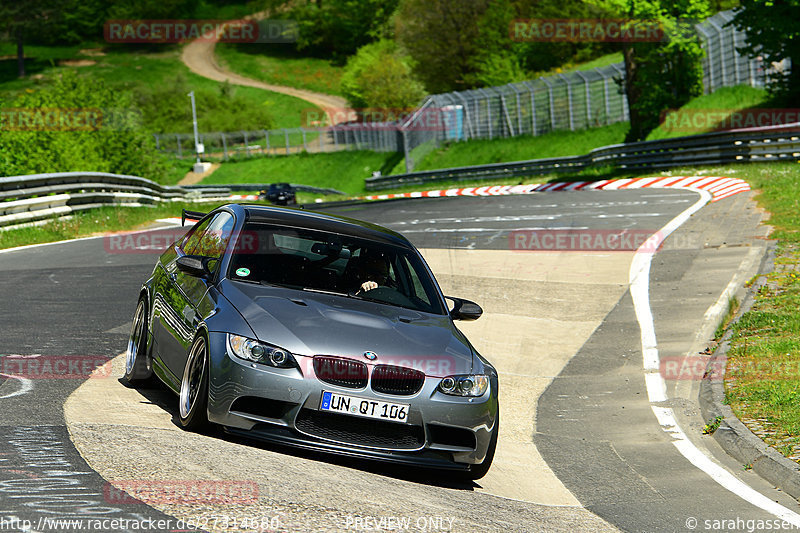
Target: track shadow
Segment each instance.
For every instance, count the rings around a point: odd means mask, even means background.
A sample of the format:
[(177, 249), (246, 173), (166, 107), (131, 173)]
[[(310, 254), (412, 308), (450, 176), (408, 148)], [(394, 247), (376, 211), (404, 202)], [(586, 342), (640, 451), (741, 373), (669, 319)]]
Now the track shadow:
[[(461, 477), (459, 472), (429, 469), (405, 465), (397, 465), (364, 458), (352, 458), (324, 452), (294, 448), (288, 445), (269, 443), (253, 438), (242, 437), (226, 433), (221, 426), (213, 425), (203, 432), (204, 435), (237, 444), (264, 449), (299, 458), (332, 464), (377, 475), (399, 479), (423, 485), (469, 491), (480, 488), (479, 484)], [(133, 388), (151, 404), (159, 407), (172, 416), (172, 423), (181, 428), (178, 417), (178, 403), (175, 394), (153, 377), (139, 386), (133, 387), (122, 378), (118, 380), (126, 388)]]

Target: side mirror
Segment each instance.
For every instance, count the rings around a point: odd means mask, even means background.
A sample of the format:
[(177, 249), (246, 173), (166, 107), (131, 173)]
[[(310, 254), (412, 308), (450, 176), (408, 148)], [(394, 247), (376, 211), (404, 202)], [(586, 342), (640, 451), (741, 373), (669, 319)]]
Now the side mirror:
[(454, 306), (452, 310), (450, 310), (450, 315), (453, 320), (473, 321), (479, 319), (483, 312), (481, 307), (477, 303), (467, 300), (459, 298), (446, 296), (446, 298), (454, 302)]
[(208, 266), (208, 261), (212, 258), (194, 255), (186, 255), (179, 257), (176, 261), (176, 265), (179, 270), (193, 277), (205, 277), (210, 276), (211, 272)]

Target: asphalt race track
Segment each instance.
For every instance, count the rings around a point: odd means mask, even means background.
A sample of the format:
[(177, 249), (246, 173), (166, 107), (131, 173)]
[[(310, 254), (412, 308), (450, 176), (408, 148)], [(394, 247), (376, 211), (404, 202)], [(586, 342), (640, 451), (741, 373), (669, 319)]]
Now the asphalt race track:
[[(0, 253), (0, 352), (3, 362), (0, 393), (0, 531), (78, 531), (46, 520), (79, 519), (84, 530), (337, 531), (417, 530), (430, 531), (714, 531), (714, 521), (741, 519), (741, 526), (715, 529), (747, 531), (747, 520), (777, 520), (776, 516), (736, 495), (686, 459), (654, 415), (644, 380), (640, 328), (628, 284), (633, 250), (588, 249), (546, 250), (532, 246), (531, 235), (559, 234), (569, 229), (597, 236), (617, 230), (653, 234), (699, 199), (693, 191), (649, 189), (601, 192), (563, 192), (501, 197), (404, 200), (340, 207), (329, 211), (379, 223), (406, 234), (423, 252), (446, 293), (473, 299), (485, 307), (485, 317), (462, 328), (479, 350), (499, 367), (503, 423), (496, 461), (488, 476), (469, 486), (447, 476), (271, 447), (214, 433), (200, 436), (183, 432), (172, 422), (177, 401), (162, 388), (135, 391), (119, 383), (119, 354), (124, 351), (139, 285), (151, 272), (156, 254), (117, 252), (102, 237)], [(705, 348), (712, 326), (705, 315), (734, 277), (746, 280), (756, 272), (765, 248), (761, 216), (746, 192), (706, 206), (675, 231), (651, 261), (649, 296), (662, 361), (690, 357)], [(788, 510), (797, 512), (797, 503), (736, 463), (701, 433), (696, 380), (667, 377), (666, 402), (693, 446), (741, 481)], [(115, 485), (158, 483), (233, 483), (252, 492), (229, 501), (146, 500), (149, 506), (121, 496)], [(73, 367), (57, 366), (59, 360), (73, 361)], [(527, 250), (509, 249), (521, 241)]]

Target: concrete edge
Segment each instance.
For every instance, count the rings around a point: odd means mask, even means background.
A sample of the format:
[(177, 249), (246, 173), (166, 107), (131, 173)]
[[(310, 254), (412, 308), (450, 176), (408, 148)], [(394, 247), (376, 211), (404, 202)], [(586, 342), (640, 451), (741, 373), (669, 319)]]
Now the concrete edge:
[[(709, 361), (706, 375), (700, 384), (698, 399), (703, 417), (707, 421), (722, 416), (722, 421), (713, 436), (723, 449), (735, 459), (745, 465), (752, 465), (752, 470), (766, 480), (796, 499), (800, 499), (800, 464), (788, 459), (757, 436), (739, 420), (728, 405), (724, 403), (725, 396), (724, 385), (725, 366), (732, 330), (728, 328), (719, 346)], [(739, 320), (744, 313), (751, 309), (755, 300), (754, 296), (763, 284), (764, 280), (760, 280), (748, 289), (743, 303), (736, 315), (735, 320)], [(774, 270), (775, 243), (769, 243), (758, 272), (759, 277)]]

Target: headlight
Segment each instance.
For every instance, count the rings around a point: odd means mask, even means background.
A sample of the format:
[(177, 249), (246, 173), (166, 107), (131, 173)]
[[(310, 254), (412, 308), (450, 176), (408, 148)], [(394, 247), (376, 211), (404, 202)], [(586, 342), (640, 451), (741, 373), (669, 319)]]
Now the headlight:
[(229, 351), (236, 356), (247, 361), (255, 362), (281, 368), (287, 368), (297, 366), (292, 354), (286, 350), (276, 347), (263, 344), (256, 340), (232, 334), (227, 335)]
[(443, 378), (438, 387), (439, 391), (449, 395), (472, 397), (478, 397), (483, 395), (489, 387), (489, 377), (485, 375), (456, 375)]

